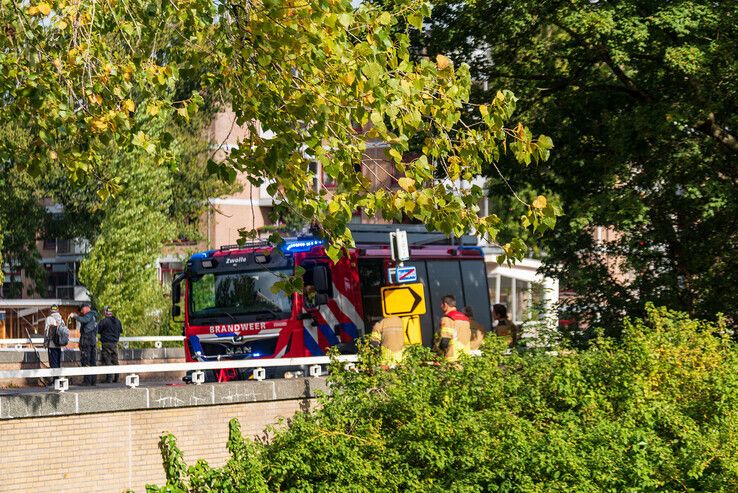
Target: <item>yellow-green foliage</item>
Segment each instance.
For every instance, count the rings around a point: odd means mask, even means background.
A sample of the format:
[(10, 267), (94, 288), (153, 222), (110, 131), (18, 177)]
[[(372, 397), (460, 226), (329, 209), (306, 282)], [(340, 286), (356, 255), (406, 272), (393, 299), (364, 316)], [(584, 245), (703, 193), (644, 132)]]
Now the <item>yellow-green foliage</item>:
[[(333, 368), (332, 395), (321, 398), (322, 408), (308, 414), (299, 414), (267, 444), (253, 444), (223, 469), (212, 469), (202, 462), (188, 470), (182, 463), (169, 478), (169, 486), (157, 491), (428, 492), (515, 492), (738, 491), (738, 352), (734, 343), (720, 334), (721, 328), (688, 319), (684, 314), (649, 307), (646, 320), (626, 321), (621, 342), (603, 338), (585, 351), (561, 351), (556, 355), (534, 352), (504, 356), (501, 343), (487, 342), (483, 357), (464, 359), (459, 366), (426, 364), (431, 356), (424, 348), (413, 352), (407, 364), (391, 372), (376, 370), (367, 354), (358, 374)], [(172, 453), (166, 452), (165, 463), (171, 462)]]
[[(102, 176), (97, 191), (102, 200), (119, 192), (118, 176), (106, 176), (109, 152), (153, 154), (168, 142), (166, 136), (152, 131), (151, 120), (173, 118), (186, 123), (203, 108), (206, 98), (229, 104), (246, 135), (224, 164), (210, 163), (210, 172), (233, 181), (241, 171), (257, 186), (267, 183), (276, 211), (311, 219), (331, 243), (326, 252), (334, 258), (353, 240), (347, 226), (357, 209), (390, 220), (409, 218), (450, 235), (472, 230), (493, 240), (500, 227), (497, 214), (479, 215), (484, 190), (470, 181), (492, 163), (502, 163), (505, 154), (522, 166), (548, 160), (554, 142), (544, 135), (535, 135), (514, 116), (517, 97), (502, 89), (480, 105), (469, 105), (472, 77), (468, 67), (442, 55), (416, 60), (411, 56), (410, 34), (423, 29), (423, 20), (431, 11), (426, 0), (400, 0), (382, 5), (364, 1), (355, 7), (350, 0), (215, 2), (211, 0), (114, 2), (44, 2), (19, 5), (16, 0), (0, 0), (0, 93), (3, 97), (0, 123), (28, 129), (35, 141), (27, 150), (12, 139), (0, 137), (0, 160), (17, 159), (19, 171), (39, 175), (51, 167), (63, 167), (77, 184), (90, 176)], [(378, 140), (388, 144), (389, 175), (398, 178), (377, 188), (377, 179), (356, 172), (370, 147)], [(516, 221), (539, 234), (553, 227), (561, 211), (544, 200), (535, 200)], [(337, 185), (330, 193), (310, 186), (318, 169)], [(505, 256), (522, 258), (527, 248), (521, 240), (501, 244)], [(420, 154), (411, 151), (411, 142), (418, 143)]]

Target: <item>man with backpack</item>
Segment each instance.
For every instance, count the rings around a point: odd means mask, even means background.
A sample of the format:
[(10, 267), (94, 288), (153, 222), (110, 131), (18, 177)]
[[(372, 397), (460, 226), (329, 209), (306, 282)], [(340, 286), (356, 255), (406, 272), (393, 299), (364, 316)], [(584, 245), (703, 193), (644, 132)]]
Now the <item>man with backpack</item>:
[(45, 319), (44, 340), (44, 346), (47, 350), (49, 363), (50, 368), (61, 368), (62, 348), (67, 345), (69, 338), (69, 330), (59, 312), (58, 306), (55, 304), (51, 306), (51, 314)]
[[(96, 313), (91, 310), (89, 303), (84, 303), (81, 310), (82, 315), (76, 314), (71, 314), (72, 318), (78, 321), (80, 325), (80, 338), (79, 342), (80, 356), (80, 363), (82, 367), (92, 366), (96, 366), (97, 323)], [(92, 386), (96, 385), (96, 375), (86, 375), (82, 384), (84, 386)]]

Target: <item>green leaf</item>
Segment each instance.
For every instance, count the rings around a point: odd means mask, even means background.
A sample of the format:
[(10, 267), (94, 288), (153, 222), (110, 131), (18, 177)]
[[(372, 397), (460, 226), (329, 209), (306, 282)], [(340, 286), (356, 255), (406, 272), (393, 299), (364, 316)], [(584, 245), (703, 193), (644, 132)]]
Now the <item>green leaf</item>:
[(372, 79), (378, 79), (383, 74), (383, 70), (381, 66), (376, 62), (373, 61), (368, 63), (361, 68), (362, 72), (367, 78)]
[(409, 25), (419, 30), (422, 29), (423, 23), (423, 18), (420, 14), (414, 13), (407, 17), (407, 21)]
[(379, 24), (384, 25), (389, 25), (392, 23), (393, 19), (392, 15), (388, 12), (385, 11), (380, 14), (377, 20)]
[(349, 28), (353, 22), (353, 15), (350, 13), (344, 12), (346, 13), (343, 13), (339, 14), (337, 18), (339, 23), (340, 24), (345, 28)]
[(401, 177), (398, 181), (398, 185), (404, 190), (408, 192), (412, 192), (416, 190), (415, 185), (415, 180), (412, 179), (407, 177)]

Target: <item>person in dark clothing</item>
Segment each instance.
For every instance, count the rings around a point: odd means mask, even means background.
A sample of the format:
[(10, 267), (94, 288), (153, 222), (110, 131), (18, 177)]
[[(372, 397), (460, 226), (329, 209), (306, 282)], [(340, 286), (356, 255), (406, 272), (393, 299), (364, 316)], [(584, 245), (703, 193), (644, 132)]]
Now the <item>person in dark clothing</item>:
[[(100, 336), (100, 340), (102, 345), (101, 358), (101, 362), (103, 366), (118, 365), (117, 345), (122, 331), (122, 325), (119, 319), (115, 317), (110, 306), (106, 306), (104, 309), (105, 318), (98, 324), (98, 332)], [(119, 374), (113, 375), (106, 375), (105, 383), (117, 382)]]
[[(84, 304), (81, 309), (82, 315), (76, 314), (72, 314), (72, 318), (76, 320), (80, 323), (80, 338), (79, 342), (80, 354), (80, 362), (82, 367), (91, 366), (96, 366), (97, 320), (96, 313), (92, 311), (89, 304)], [(91, 386), (96, 384), (96, 375), (85, 375), (82, 385)]]
[(494, 329), (495, 332), (498, 337), (503, 337), (507, 340), (509, 347), (515, 347), (517, 344), (518, 331), (516, 326), (508, 318), (507, 308), (501, 304), (493, 304), (493, 317), (495, 322), (497, 323)]

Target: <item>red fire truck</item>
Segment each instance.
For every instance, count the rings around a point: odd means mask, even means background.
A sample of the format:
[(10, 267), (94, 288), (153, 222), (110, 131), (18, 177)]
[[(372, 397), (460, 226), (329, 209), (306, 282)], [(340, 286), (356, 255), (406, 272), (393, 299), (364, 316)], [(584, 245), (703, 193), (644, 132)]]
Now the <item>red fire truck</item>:
[[(371, 330), (372, 324), (382, 317), (380, 288), (390, 282), (389, 269), (395, 266), (391, 259), (388, 233), (397, 226), (363, 226), (352, 229), (357, 245), (335, 264), (325, 254), (323, 239), (303, 237), (288, 240), (278, 246), (265, 243), (224, 247), (195, 254), (188, 260), (184, 272), (173, 281), (173, 317), (184, 315), (185, 352), (187, 361), (209, 361), (227, 359), (297, 357), (324, 355), (327, 348), (337, 346), (342, 353), (355, 351), (355, 342)], [(404, 265), (416, 267), (417, 282), (425, 284), (427, 311), (421, 318), (422, 342), (430, 346), (440, 318), (440, 298), (449, 293), (457, 297), (459, 307), (472, 306), (477, 319), (483, 326), (490, 327), (490, 307), (484, 258), (481, 249), (469, 244), (470, 236), (451, 242), (439, 234), (428, 233), (421, 227), (401, 226), (408, 231), (411, 260)], [(294, 274), (297, 267), (304, 269), (304, 290), (291, 295), (271, 289), (274, 283)]]

